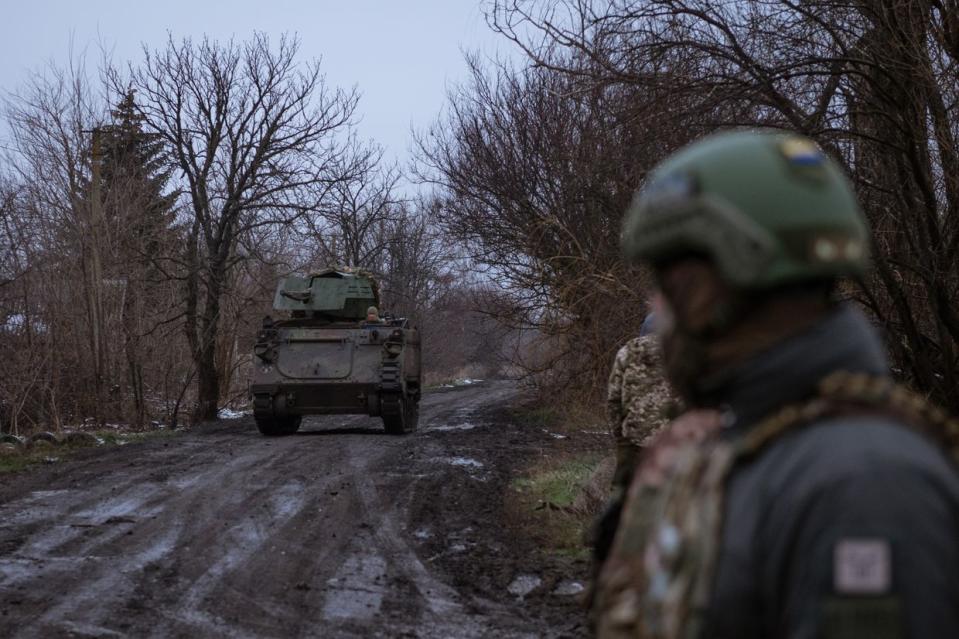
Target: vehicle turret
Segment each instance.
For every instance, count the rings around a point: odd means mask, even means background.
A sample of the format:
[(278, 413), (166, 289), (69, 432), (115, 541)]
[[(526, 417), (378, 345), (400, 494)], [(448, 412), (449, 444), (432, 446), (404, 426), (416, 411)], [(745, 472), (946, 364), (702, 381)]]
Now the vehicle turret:
[(379, 297), (376, 282), (372, 274), (365, 271), (341, 268), (328, 268), (305, 276), (293, 275), (280, 279), (274, 298), (273, 309), (281, 313), (287, 312), (293, 317), (305, 317), (335, 321), (353, 320), (359, 321), (365, 318), (369, 306), (379, 306)]

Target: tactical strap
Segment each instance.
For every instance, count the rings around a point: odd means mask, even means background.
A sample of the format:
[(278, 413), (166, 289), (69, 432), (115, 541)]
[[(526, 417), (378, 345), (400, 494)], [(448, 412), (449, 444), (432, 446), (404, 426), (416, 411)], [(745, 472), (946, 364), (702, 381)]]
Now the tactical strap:
[[(784, 407), (732, 441), (716, 436), (719, 427), (694, 429), (684, 437), (683, 416), (669, 427), (643, 464), (631, 488), (630, 502), (634, 510), (625, 517), (617, 538), (621, 563), (610, 562), (607, 584), (610, 589), (609, 610), (602, 623), (606, 629), (648, 639), (701, 639), (705, 614), (711, 602), (723, 526), (728, 479), (737, 466), (752, 459), (779, 436), (823, 419), (843, 415), (875, 415), (889, 417), (935, 440), (959, 462), (959, 423), (918, 395), (884, 378), (838, 371), (821, 381), (811, 399)], [(669, 467), (666, 475), (657, 470), (660, 456)]]
[(789, 405), (752, 428), (737, 443), (737, 460), (744, 460), (756, 455), (770, 442), (790, 430), (832, 415), (847, 414), (878, 413), (896, 418), (911, 428), (925, 435), (950, 452), (953, 458), (959, 460), (959, 420), (955, 419), (920, 395), (894, 382), (890, 378), (838, 371), (823, 379), (818, 386), (816, 396), (804, 403)]
[(770, 443), (786, 433), (825, 418), (846, 414), (852, 415), (877, 414), (892, 417), (928, 437), (947, 450), (955, 461), (959, 462), (959, 422), (921, 396), (886, 378), (846, 372), (835, 372), (821, 381), (814, 396), (805, 402), (789, 405), (765, 419), (731, 445), (715, 439), (707, 449), (701, 449), (708, 470), (700, 475), (699, 485), (701, 492), (699, 522), (702, 532), (698, 552), (701, 563), (689, 595), (691, 613), (683, 636), (696, 638), (701, 632), (702, 613), (710, 603), (722, 531), (727, 479), (737, 465), (756, 456)]

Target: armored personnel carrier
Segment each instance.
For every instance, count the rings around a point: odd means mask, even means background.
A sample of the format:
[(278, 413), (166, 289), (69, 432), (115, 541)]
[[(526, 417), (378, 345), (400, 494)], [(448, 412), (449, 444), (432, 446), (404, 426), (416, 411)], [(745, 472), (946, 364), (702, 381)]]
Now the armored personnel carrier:
[(284, 317), (277, 319), (266, 317), (254, 347), (254, 372), (251, 389), (257, 426), (262, 434), (270, 436), (288, 435), (297, 432), (303, 415), (324, 414), (363, 414), (382, 417), (386, 432), (399, 435), (416, 429), (421, 375), (419, 332), (405, 319), (368, 313), (369, 307), (380, 305), (376, 280), (366, 271), (329, 268), (306, 276), (291, 276), (280, 280), (272, 308)]

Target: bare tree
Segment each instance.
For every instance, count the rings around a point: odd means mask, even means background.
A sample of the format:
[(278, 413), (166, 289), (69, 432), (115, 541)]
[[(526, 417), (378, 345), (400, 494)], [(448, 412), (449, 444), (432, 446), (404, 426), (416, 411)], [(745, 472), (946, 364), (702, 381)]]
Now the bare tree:
[(430, 200), (420, 199), (410, 203), (405, 203), (398, 207), (394, 217), (382, 229), (380, 233), (384, 249), (380, 255), (376, 270), (382, 274), (382, 295), (384, 306), (395, 314), (407, 316), (426, 325), (430, 323), (429, 312), (439, 304), (442, 298), (457, 283), (457, 253), (455, 245), (450, 244), (439, 228), (438, 210)]
[(319, 209), (311, 219), (311, 238), (316, 241), (324, 262), (371, 268), (377, 263), (386, 246), (383, 229), (396, 218), (400, 203), (396, 188), (401, 176), (395, 166), (382, 166), (383, 149), (372, 145), (363, 146), (354, 143), (341, 173), (350, 176), (332, 186)]
[[(439, 219), (449, 236), (464, 245), (472, 262), (483, 267), (501, 290), (488, 310), (515, 329), (533, 329), (552, 339), (551, 357), (530, 364), (530, 372), (549, 373), (555, 387), (593, 392), (604, 381), (607, 366), (618, 343), (640, 325), (644, 309), (645, 275), (624, 265), (619, 253), (620, 218), (637, 183), (670, 143), (686, 141), (695, 131), (690, 127), (669, 127), (658, 115), (661, 105), (654, 97), (626, 86), (585, 90), (576, 78), (544, 66), (522, 69), (485, 65), (471, 59), (472, 80), (450, 95), (448, 117), (419, 138), (419, 178), (438, 187)], [(657, 126), (658, 136), (649, 135), (651, 126)], [(557, 60), (553, 63), (576, 64), (573, 60)]]
[[(130, 69), (130, 84), (136, 91), (146, 128), (160, 135), (170, 149), (187, 195), (188, 231), (182, 266), (186, 297), (184, 311), (185, 327), (198, 370), (198, 418), (215, 418), (220, 397), (220, 373), (216, 359), (222, 304), (231, 271), (246, 255), (236, 250), (240, 236), (255, 229), (291, 223), (308, 211), (318, 209), (326, 190), (315, 186), (335, 184), (344, 169), (342, 135), (349, 124), (358, 98), (355, 92), (331, 90), (325, 84), (318, 62), (297, 63), (298, 41), (284, 37), (274, 49), (265, 35), (257, 34), (250, 42), (174, 41), (171, 37), (164, 50), (146, 51), (142, 66)], [(119, 88), (123, 81), (115, 76)]]
[(28, 273), (31, 267), (30, 252), (33, 245), (29, 221), (21, 215), (22, 211), (17, 200), (17, 186), (5, 176), (0, 175), (0, 299), (5, 299), (6, 291)]
[[(887, 331), (889, 346), (903, 375), (953, 409), (959, 409), (959, 316), (954, 301), (959, 293), (959, 125), (959, 52), (955, 2), (835, 2), (831, 0), (720, 2), (704, 0), (497, 0), (490, 5), (489, 22), (525, 50), (534, 66), (563, 74), (584, 91), (619, 87), (646, 88), (663, 99), (663, 112), (673, 118), (698, 113), (706, 131), (722, 126), (766, 126), (790, 128), (811, 136), (845, 166), (854, 179), (874, 230), (875, 277), (862, 284), (857, 295)], [(699, 96), (691, 105), (682, 97)]]
[[(13, 150), (7, 159), (21, 193), (21, 213), (35, 221), (37, 231), (33, 236), (33, 250), (44, 258), (38, 257), (30, 294), (37, 295), (46, 288), (50, 277), (58, 277), (63, 288), (54, 298), (62, 304), (60, 315), (49, 314), (57, 309), (48, 307), (42, 321), (48, 343), (57, 343), (50, 366), (69, 357), (80, 367), (70, 384), (85, 387), (86, 394), (72, 393), (77, 401), (76, 409), (102, 423), (105, 394), (110, 384), (108, 334), (103, 266), (106, 249), (103, 236), (102, 204), (97, 182), (92, 180), (91, 132), (103, 121), (105, 114), (96, 92), (88, 80), (83, 60), (79, 58), (64, 69), (50, 67), (42, 74), (35, 74), (23, 92), (6, 100), (6, 114), (13, 136)], [(82, 308), (83, 316), (77, 319), (68, 309)], [(72, 340), (70, 335), (79, 331), (83, 340)]]

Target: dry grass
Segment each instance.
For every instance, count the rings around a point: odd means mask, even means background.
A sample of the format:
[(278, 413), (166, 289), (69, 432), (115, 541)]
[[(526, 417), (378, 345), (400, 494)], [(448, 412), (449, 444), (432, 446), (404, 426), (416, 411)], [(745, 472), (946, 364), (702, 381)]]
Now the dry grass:
[(507, 500), (507, 512), (510, 518), (545, 550), (576, 556), (585, 556), (588, 552), (588, 534), (593, 521), (608, 497), (614, 462), (613, 458), (596, 452), (557, 455), (541, 458), (512, 482)]
[(43, 440), (39, 440), (30, 445), (5, 443), (0, 444), (0, 474), (22, 471), (37, 465), (55, 463), (68, 459), (79, 450), (99, 446), (118, 446), (152, 439), (170, 437), (176, 435), (177, 431), (163, 430), (159, 431), (126, 433), (106, 430), (87, 433), (82, 437), (61, 436), (56, 443)]

